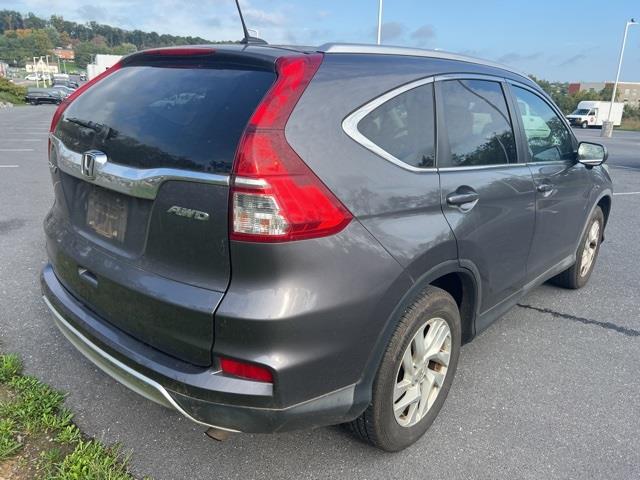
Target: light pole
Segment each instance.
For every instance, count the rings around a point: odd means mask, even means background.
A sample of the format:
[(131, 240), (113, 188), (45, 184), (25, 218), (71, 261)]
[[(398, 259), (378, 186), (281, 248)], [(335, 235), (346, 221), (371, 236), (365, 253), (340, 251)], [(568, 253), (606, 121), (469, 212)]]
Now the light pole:
[[(45, 78), (48, 78), (49, 80), (49, 86), (52, 86), (52, 77), (50, 71), (51, 71), (49, 63), (49, 55), (46, 55), (46, 62), (47, 72)], [(46, 86), (46, 81), (45, 83), (45, 88)]]
[(34, 68), (33, 66), (33, 71), (36, 76), (36, 88), (39, 88), (39, 79), (37, 71), (36, 57), (33, 57), (33, 62)]
[(383, 0), (379, 0), (378, 17), (377, 38), (377, 44), (380, 45), (381, 43), (382, 20), (383, 2)]
[(629, 26), (638, 24), (633, 17), (628, 21), (626, 23), (624, 33), (623, 40), (620, 52), (619, 60), (615, 82), (613, 88), (611, 101), (609, 107), (609, 111), (607, 119), (608, 124), (606, 129), (603, 125), (602, 136), (610, 137), (613, 129), (611, 123), (611, 117), (614, 103), (616, 96), (622, 64), (624, 52), (628, 31)]

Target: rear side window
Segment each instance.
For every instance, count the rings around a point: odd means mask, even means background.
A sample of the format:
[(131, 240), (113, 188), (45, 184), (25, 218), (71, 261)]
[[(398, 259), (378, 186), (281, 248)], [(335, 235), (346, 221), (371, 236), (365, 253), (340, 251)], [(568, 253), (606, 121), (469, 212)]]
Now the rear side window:
[(439, 164), (440, 167), (455, 167), (491, 165), (515, 163), (517, 159), (514, 134), (502, 86), (498, 82), (482, 80), (450, 80), (442, 82), (441, 86), (445, 132), (449, 139), (450, 155), (444, 155)]
[(358, 124), (359, 132), (378, 146), (399, 160), (413, 167), (422, 168), (433, 167), (435, 162), (435, 124), (434, 115), (433, 84), (426, 84), (400, 94), (389, 100), (366, 115)]
[(179, 68), (175, 66), (128, 66), (113, 73), (88, 90), (68, 107), (55, 132), (67, 147), (78, 152), (94, 149), (104, 152), (112, 162), (140, 168), (167, 167), (228, 174), (231, 169), (235, 151), (241, 135), (252, 113), (275, 79), (275, 72), (242, 68)]

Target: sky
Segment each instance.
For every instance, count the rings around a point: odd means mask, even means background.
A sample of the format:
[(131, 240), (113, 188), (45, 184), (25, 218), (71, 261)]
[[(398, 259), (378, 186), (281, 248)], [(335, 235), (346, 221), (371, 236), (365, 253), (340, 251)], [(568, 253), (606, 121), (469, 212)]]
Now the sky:
[[(640, 21), (640, 0), (538, 0), (534, 2), (485, 0), (450, 0), (446, 2), (431, 0), (384, 0), (382, 44), (438, 49), (494, 60), (551, 81), (602, 81), (615, 79), (620, 47), (626, 21), (635, 16)], [(42, 0), (0, 0), (0, 9), (6, 8), (47, 17), (56, 14), (77, 22), (94, 21), (124, 28), (180, 35), (198, 36), (211, 40), (237, 40), (243, 36), (233, 0)], [(375, 43), (378, 0), (240, 0), (248, 27), (259, 30), (259, 35), (270, 43), (316, 45), (331, 42)], [(630, 27), (621, 78), (627, 81), (640, 81), (640, 25)]]

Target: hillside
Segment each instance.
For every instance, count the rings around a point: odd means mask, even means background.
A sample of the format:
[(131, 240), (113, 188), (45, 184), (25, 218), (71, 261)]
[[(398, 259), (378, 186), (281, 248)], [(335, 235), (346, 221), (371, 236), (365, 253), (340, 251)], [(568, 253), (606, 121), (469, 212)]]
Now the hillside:
[(24, 15), (17, 11), (0, 10), (0, 62), (4, 62), (13, 67), (22, 67), (35, 56), (51, 55), (54, 48), (72, 49), (75, 57), (75, 65), (82, 70), (91, 60), (92, 56), (98, 53), (125, 54), (147, 48), (191, 44), (216, 43), (200, 37), (178, 36), (136, 30), (130, 31), (108, 25), (90, 22), (84, 24), (68, 21), (60, 16), (53, 15), (49, 19), (41, 18), (31, 13)]

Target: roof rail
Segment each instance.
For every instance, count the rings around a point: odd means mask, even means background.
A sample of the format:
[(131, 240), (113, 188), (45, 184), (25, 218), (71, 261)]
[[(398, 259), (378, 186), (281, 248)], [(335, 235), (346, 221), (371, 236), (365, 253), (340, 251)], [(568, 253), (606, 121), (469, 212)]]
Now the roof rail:
[(409, 47), (378, 45), (369, 44), (335, 43), (327, 43), (318, 47), (318, 51), (329, 54), (334, 53), (353, 53), (368, 54), (393, 55), (416, 56), (460, 61), (499, 68), (529, 79), (528, 75), (511, 67), (498, 63), (469, 56), (438, 50), (432, 50)]

